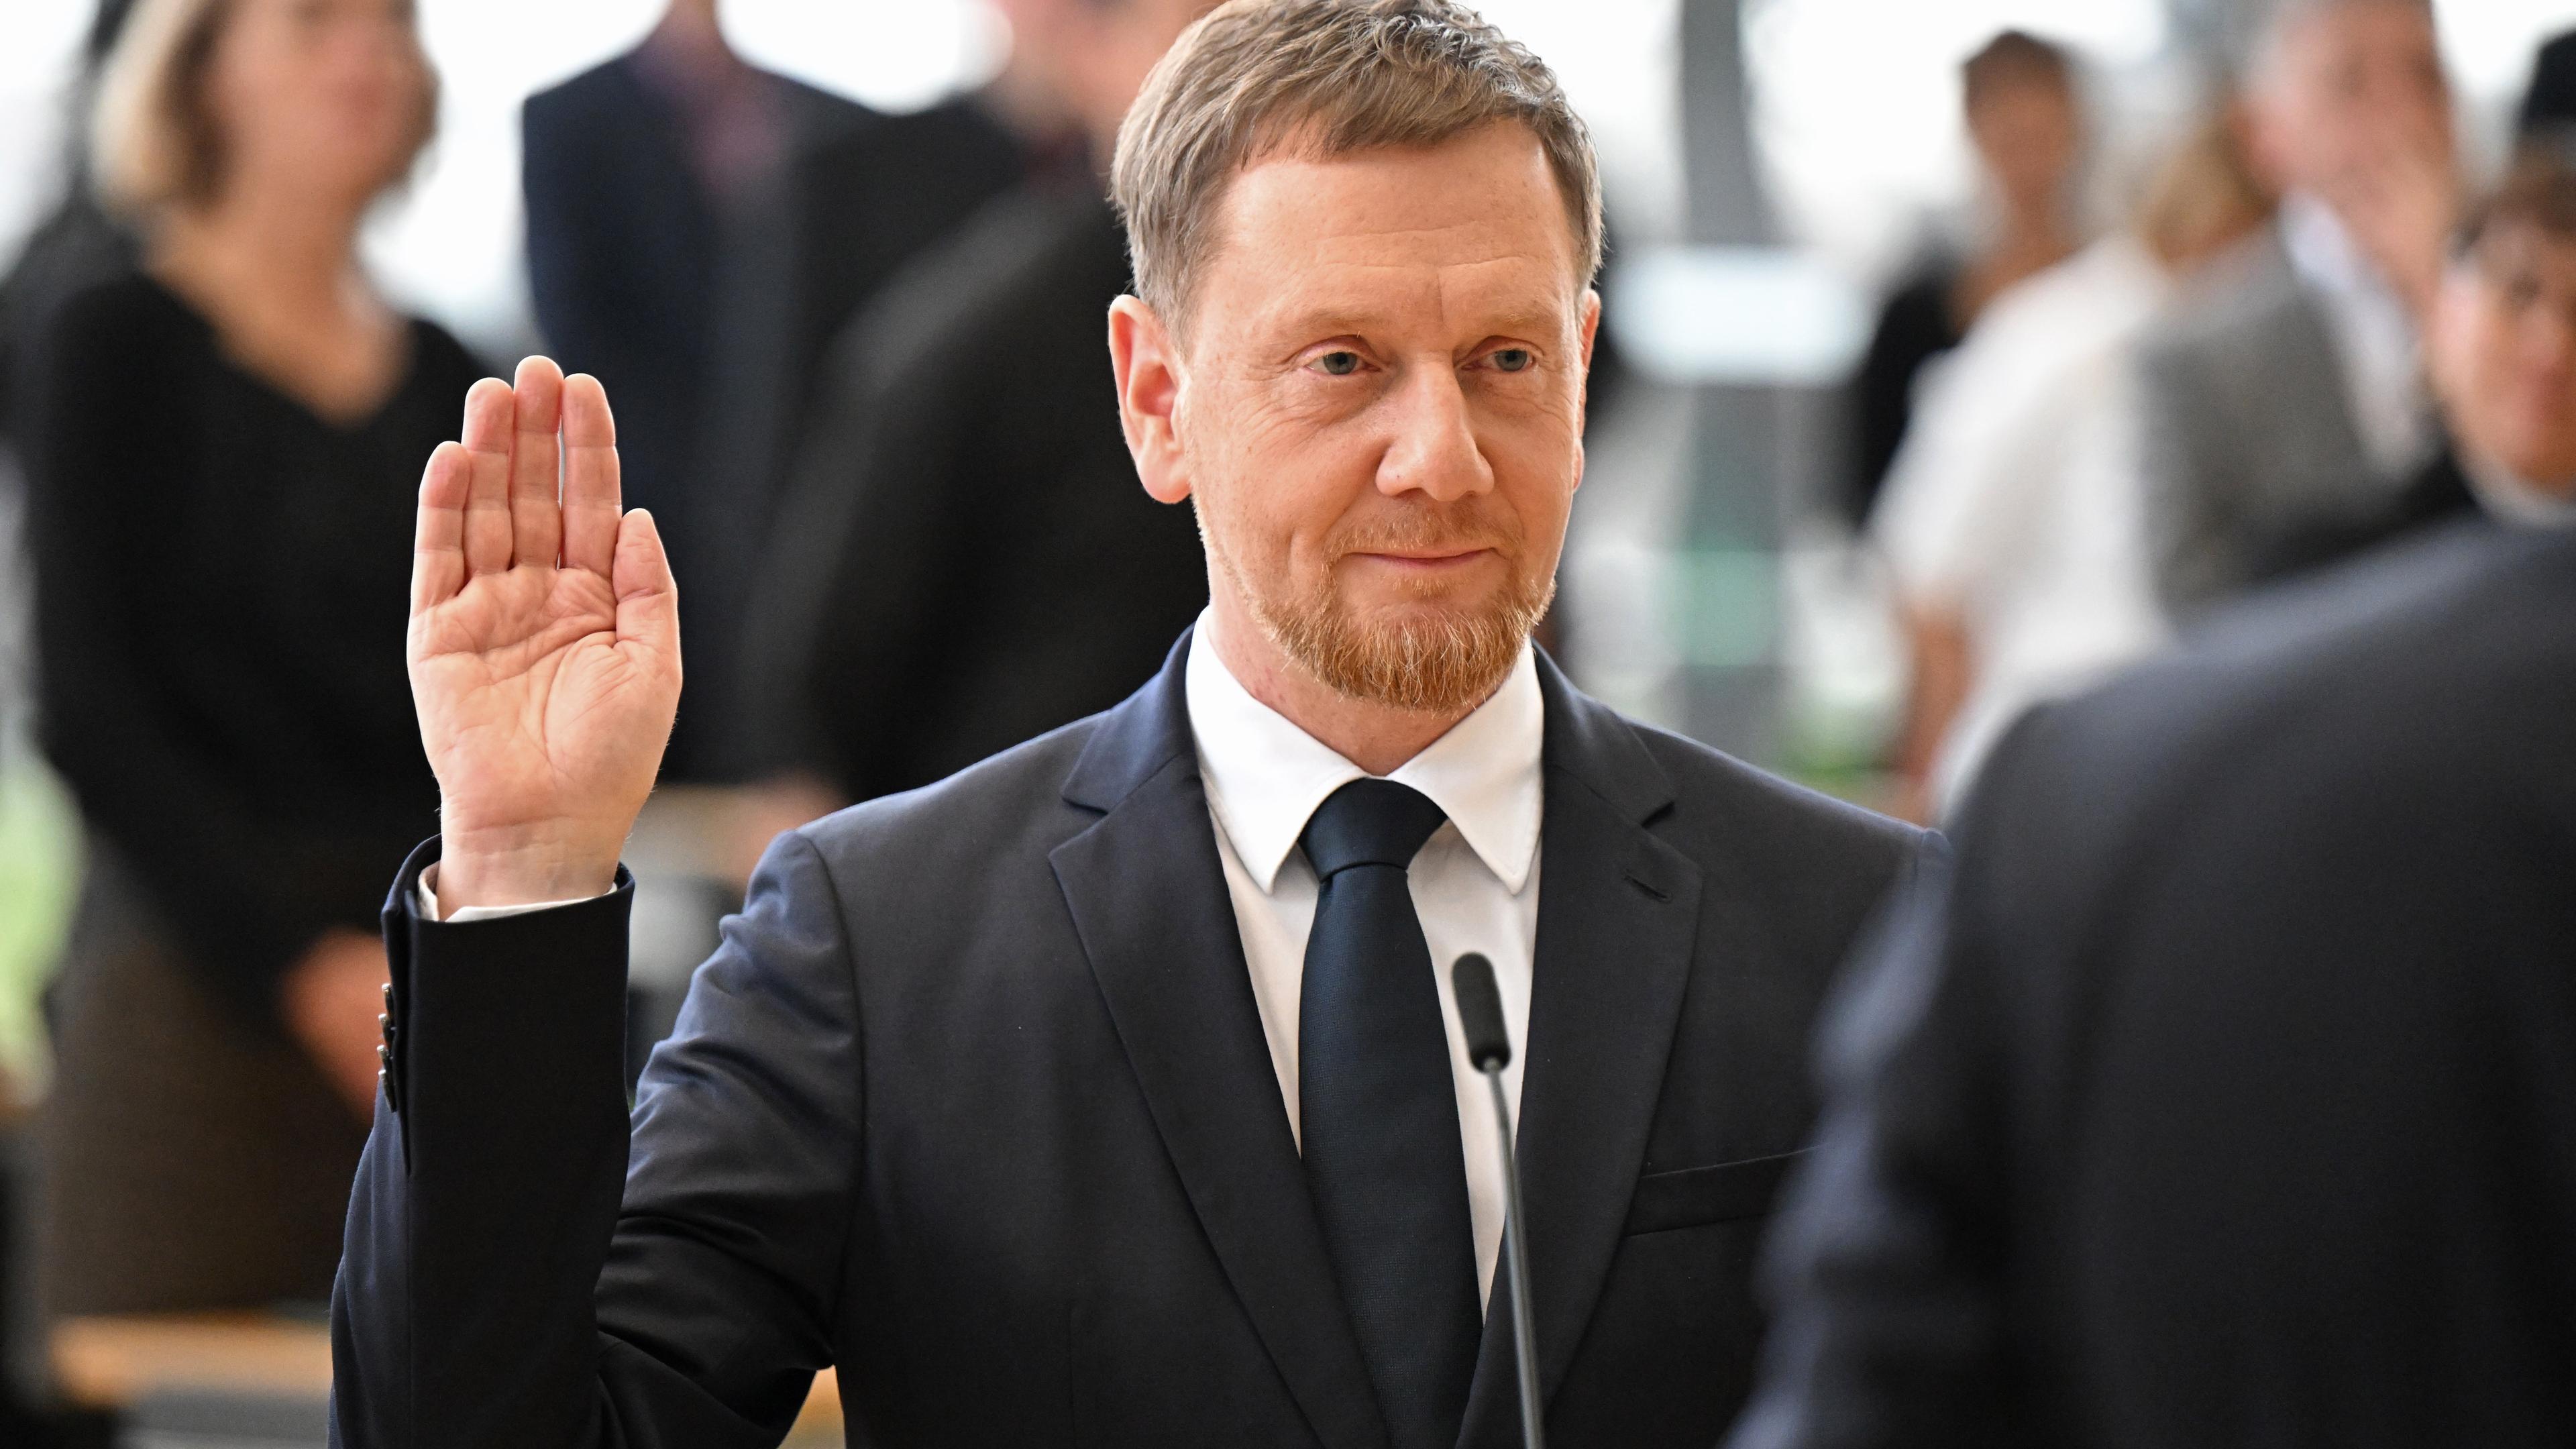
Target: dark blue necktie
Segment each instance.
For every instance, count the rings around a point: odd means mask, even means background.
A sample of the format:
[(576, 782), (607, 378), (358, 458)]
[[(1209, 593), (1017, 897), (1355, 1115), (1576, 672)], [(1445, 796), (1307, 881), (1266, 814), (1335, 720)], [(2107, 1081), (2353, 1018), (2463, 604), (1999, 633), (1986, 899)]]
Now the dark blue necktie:
[(1313, 814), (1300, 841), (1320, 883), (1302, 977), (1299, 1040), (1300, 1121), (1304, 1170), (1337, 1278), (1396, 1449), (1452, 1449), (1459, 1433), (1481, 1330), (1472, 1230), (1449, 1048), (1429, 952), (1409, 891), (1406, 868), (1446, 816), (1428, 797), (1392, 781), (1365, 778), (1339, 788)]

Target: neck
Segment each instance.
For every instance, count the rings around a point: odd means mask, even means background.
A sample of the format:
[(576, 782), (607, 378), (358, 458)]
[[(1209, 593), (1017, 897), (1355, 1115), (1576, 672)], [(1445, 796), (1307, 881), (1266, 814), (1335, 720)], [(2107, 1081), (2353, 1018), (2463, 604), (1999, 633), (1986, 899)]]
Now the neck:
[(2073, 249), (2069, 229), (2061, 206), (2053, 198), (2036, 204), (2013, 204), (2004, 208), (1997, 250), (2007, 255), (2024, 256), (2059, 253)]
[(315, 304), (336, 303), (357, 280), (356, 237), (365, 202), (333, 204), (307, 193), (289, 194), (282, 189), (237, 185), (209, 204), (175, 212), (155, 237), (155, 250), (164, 263), (185, 278), (210, 280), (228, 286), (245, 286)]
[(1213, 642), (1220, 661), (1250, 695), (1374, 777), (1389, 775), (1442, 737), (1477, 708), (1476, 703), (1450, 712), (1405, 710), (1351, 697), (1331, 687), (1285, 654), (1270, 638), (1230, 589), (1220, 585), (1212, 599)]

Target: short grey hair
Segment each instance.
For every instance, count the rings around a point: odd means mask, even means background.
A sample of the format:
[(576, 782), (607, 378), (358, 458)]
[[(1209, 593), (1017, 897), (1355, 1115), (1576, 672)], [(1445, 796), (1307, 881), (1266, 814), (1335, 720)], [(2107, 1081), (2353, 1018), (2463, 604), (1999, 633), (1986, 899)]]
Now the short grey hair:
[(1597, 161), (1587, 132), (1547, 65), (1456, 0), (1230, 0), (1194, 24), (1155, 67), (1122, 126), (1112, 170), (1112, 196), (1125, 221), (1139, 296), (1177, 326), (1208, 248), (1213, 216), (1234, 174), (1283, 148), (1320, 159), (1372, 149), (1433, 146), (1502, 120), (1524, 124), (1541, 144), (1564, 201), (1583, 283), (1597, 272), (1604, 244)]

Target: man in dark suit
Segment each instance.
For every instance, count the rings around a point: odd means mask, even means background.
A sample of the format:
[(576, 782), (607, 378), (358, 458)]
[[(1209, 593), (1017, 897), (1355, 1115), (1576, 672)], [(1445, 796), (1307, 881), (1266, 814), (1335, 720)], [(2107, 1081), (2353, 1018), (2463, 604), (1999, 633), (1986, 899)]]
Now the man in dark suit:
[(712, 0), (677, 0), (639, 47), (528, 99), (523, 118), (530, 283), (539, 324), (556, 355), (615, 389), (626, 424), (622, 441), (628, 495), (671, 524), (675, 564), (692, 582), (688, 623), (699, 645), (696, 684), (667, 767), (685, 779), (733, 779), (750, 763), (732, 733), (744, 666), (737, 656), (753, 573), (815, 398), (812, 384), (831, 339), (891, 276), (1024, 176), (1026, 147), (981, 95), (957, 98), (912, 114), (890, 115), (747, 64), (725, 42)]
[[(744, 649), (758, 684), (740, 728), (764, 774), (806, 778), (837, 801), (863, 800), (932, 782), (1001, 749), (1119, 702), (1208, 601), (1205, 564), (1191, 517), (1142, 494), (1113, 410), (1102, 405), (1115, 383), (1099, 331), (1109, 306), (1130, 285), (1126, 238), (1097, 181), (1147, 70), (1209, 0), (1130, 0), (1117, 6), (1021, 6), (1047, 52), (1033, 61), (1083, 115), (1095, 158), (1072, 177), (1040, 177), (992, 204), (893, 281), (845, 330), (763, 568)], [(901, 712), (870, 707), (886, 697), (909, 701)]]
[(1518, 1438), (1510, 1304), (1494, 1307), (1505, 1195), (1491, 1114), (1446, 997), (1449, 962), (1470, 949), (1491, 957), (1515, 1039), (1538, 1375), (1563, 1442), (1702, 1448), (1740, 1406), (1760, 1330), (1749, 1266), (1773, 1188), (1811, 1126), (1801, 1045), (1840, 956), (1927, 837), (1779, 782), (1581, 697), (1532, 649), (1581, 469), (1582, 381), (1598, 304), (1599, 190), (1583, 129), (1539, 62), (1451, 0), (1236, 0), (1185, 35), (1137, 101), (1114, 171), (1139, 282), (1108, 317), (1118, 415), (1146, 492), (1199, 510), (1213, 601), (1158, 675), (1127, 702), (921, 790), (863, 805), (780, 838), (626, 1114), (617, 1019), (627, 899), (616, 865), (680, 687), (673, 583), (650, 516), (619, 513), (605, 396), (539, 358), (469, 396), (464, 441), (435, 455), (424, 484), (410, 656), (426, 745), (442, 782), (442, 832), (394, 888), (385, 1091), (355, 1194), (334, 1317), (337, 1435), (348, 1446), (774, 1444), (824, 1364), (872, 1443), (1500, 1447)]
[(1828, 1031), (1831, 1095), (1820, 1145), (1776, 1233), (1778, 1287), (1787, 1296), (1763, 1393), (1733, 1449), (2036, 1444), (2147, 1446), (2548, 1446), (2576, 1438), (2576, 789), (2576, 531), (2463, 528), (2287, 590), (2224, 622), (2186, 656), (2027, 719), (1999, 752), (1961, 829), (1955, 877), (1896, 928)]

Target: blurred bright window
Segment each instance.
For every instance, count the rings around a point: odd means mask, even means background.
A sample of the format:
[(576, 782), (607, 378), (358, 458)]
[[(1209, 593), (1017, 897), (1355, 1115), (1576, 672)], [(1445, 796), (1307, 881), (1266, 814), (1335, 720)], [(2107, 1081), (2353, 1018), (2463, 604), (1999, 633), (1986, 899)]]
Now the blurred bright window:
[[(1956, 207), (1968, 192), (1969, 167), (1957, 117), (1956, 63), (1999, 27), (2016, 24), (2075, 45), (2106, 72), (2135, 78), (2168, 49), (2167, 0), (1743, 0), (1758, 142), (1789, 234), (1858, 273), (1884, 266), (1914, 238), (1925, 214)], [(664, 0), (421, 0), (424, 34), (445, 83), (441, 139), (411, 187), (370, 229), (370, 256), (397, 294), (496, 351), (527, 341), (518, 195), (517, 109), (524, 96), (630, 47), (656, 20)], [(1678, 239), (1683, 207), (1677, 109), (1679, 0), (1485, 0), (1486, 13), (1553, 63), (1597, 135), (1616, 222), (1628, 244)], [(723, 0), (726, 28), (752, 60), (890, 110), (917, 107), (988, 76), (1007, 56), (1008, 32), (980, 0)], [(0, 0), (0, 258), (7, 257), (60, 184), (65, 84), (90, 13), (86, 0)], [(2447, 45), (2469, 101), (2490, 117), (2521, 85), (2537, 39), (2576, 22), (2576, 0), (2449, 0), (2439, 6)]]

